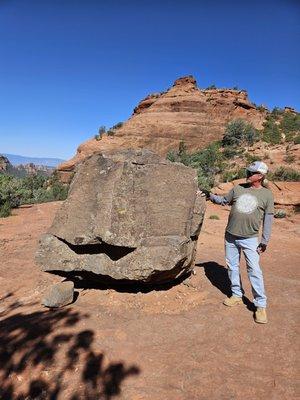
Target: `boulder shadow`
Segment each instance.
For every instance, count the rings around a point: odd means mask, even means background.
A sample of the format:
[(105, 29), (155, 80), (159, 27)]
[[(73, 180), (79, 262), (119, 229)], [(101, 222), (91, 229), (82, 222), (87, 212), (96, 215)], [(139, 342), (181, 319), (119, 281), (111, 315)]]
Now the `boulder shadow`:
[[(209, 262), (200, 263), (196, 264), (196, 266), (204, 269), (205, 275), (211, 283), (214, 286), (218, 289), (225, 295), (229, 297), (231, 296), (231, 284), (228, 276), (228, 272), (227, 268), (213, 261), (207, 261)], [(243, 302), (246, 306), (249, 311), (254, 312), (255, 308), (254, 304), (243, 294)]]
[[(67, 272), (54, 270), (56, 271), (46, 271), (49, 273), (57, 275), (62, 277), (69, 281), (73, 281), (75, 289), (83, 289), (85, 290), (90, 289), (105, 290), (112, 289), (121, 293), (148, 293), (152, 291), (167, 291), (173, 287), (181, 284), (186, 279), (191, 276), (191, 272), (186, 273), (175, 279), (159, 283), (148, 283), (136, 281), (124, 280), (116, 280), (107, 276), (102, 275), (87, 271), (75, 271)], [(78, 296), (74, 297), (73, 303), (75, 302)]]

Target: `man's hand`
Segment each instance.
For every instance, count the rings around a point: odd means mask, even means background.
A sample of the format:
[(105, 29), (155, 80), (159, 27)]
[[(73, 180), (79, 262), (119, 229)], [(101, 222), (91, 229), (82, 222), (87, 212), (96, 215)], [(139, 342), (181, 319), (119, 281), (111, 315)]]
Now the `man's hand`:
[(260, 243), (257, 248), (258, 255), (259, 254), (261, 254), (265, 252), (267, 247), (267, 245), (262, 243)]
[(202, 190), (198, 189), (197, 191), (197, 195), (201, 195), (199, 196), (204, 197), (207, 199), (211, 198), (210, 197), (210, 192), (207, 190)]

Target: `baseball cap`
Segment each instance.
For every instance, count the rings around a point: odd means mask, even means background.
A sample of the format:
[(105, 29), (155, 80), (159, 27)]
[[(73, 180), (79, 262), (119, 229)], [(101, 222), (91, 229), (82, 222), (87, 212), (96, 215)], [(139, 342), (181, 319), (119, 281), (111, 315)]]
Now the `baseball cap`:
[(267, 174), (268, 170), (268, 168), (266, 164), (264, 162), (260, 161), (256, 161), (252, 163), (247, 167), (247, 170), (254, 173), (256, 172), (260, 173), (264, 175)]

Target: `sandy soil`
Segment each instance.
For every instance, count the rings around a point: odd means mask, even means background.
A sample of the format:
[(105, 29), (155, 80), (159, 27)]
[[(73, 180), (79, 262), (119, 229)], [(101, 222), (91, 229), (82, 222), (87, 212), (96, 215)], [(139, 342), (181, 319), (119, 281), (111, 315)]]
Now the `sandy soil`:
[[(189, 280), (175, 286), (146, 292), (118, 290), (107, 288), (87, 288), (79, 282), (76, 290), (79, 298), (71, 305), (56, 311), (47, 310), (40, 305), (41, 297), (51, 283), (60, 282), (62, 278), (41, 272), (34, 263), (34, 254), (39, 236), (47, 230), (59, 205), (58, 202), (21, 208), (15, 211), (13, 216), (0, 221), (0, 399), (106, 399), (142, 400), (259, 399), (296, 399), (299, 392), (296, 387), (298, 348), (297, 331), (299, 324), (298, 310), (300, 241), (299, 215), (275, 222), (271, 244), (262, 259), (269, 304), (268, 310), (269, 322), (266, 326), (254, 323), (250, 289), (243, 262), (242, 277), (246, 293), (245, 304), (232, 309), (222, 305), (222, 301), (229, 292), (229, 284), (223, 258), (223, 234), (229, 210), (209, 203), (198, 247), (196, 273)], [(213, 214), (218, 215), (220, 220), (208, 219)]]

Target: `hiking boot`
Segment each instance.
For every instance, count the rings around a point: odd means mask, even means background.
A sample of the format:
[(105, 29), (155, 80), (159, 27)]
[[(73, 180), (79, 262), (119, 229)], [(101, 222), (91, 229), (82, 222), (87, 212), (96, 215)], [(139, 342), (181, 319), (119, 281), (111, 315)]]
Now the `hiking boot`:
[(265, 308), (257, 307), (255, 314), (255, 322), (257, 323), (266, 324), (267, 322), (267, 317), (266, 310)]
[(244, 303), (243, 302), (241, 297), (233, 296), (229, 297), (231, 298), (226, 298), (223, 302), (223, 304), (230, 307), (240, 304)]

